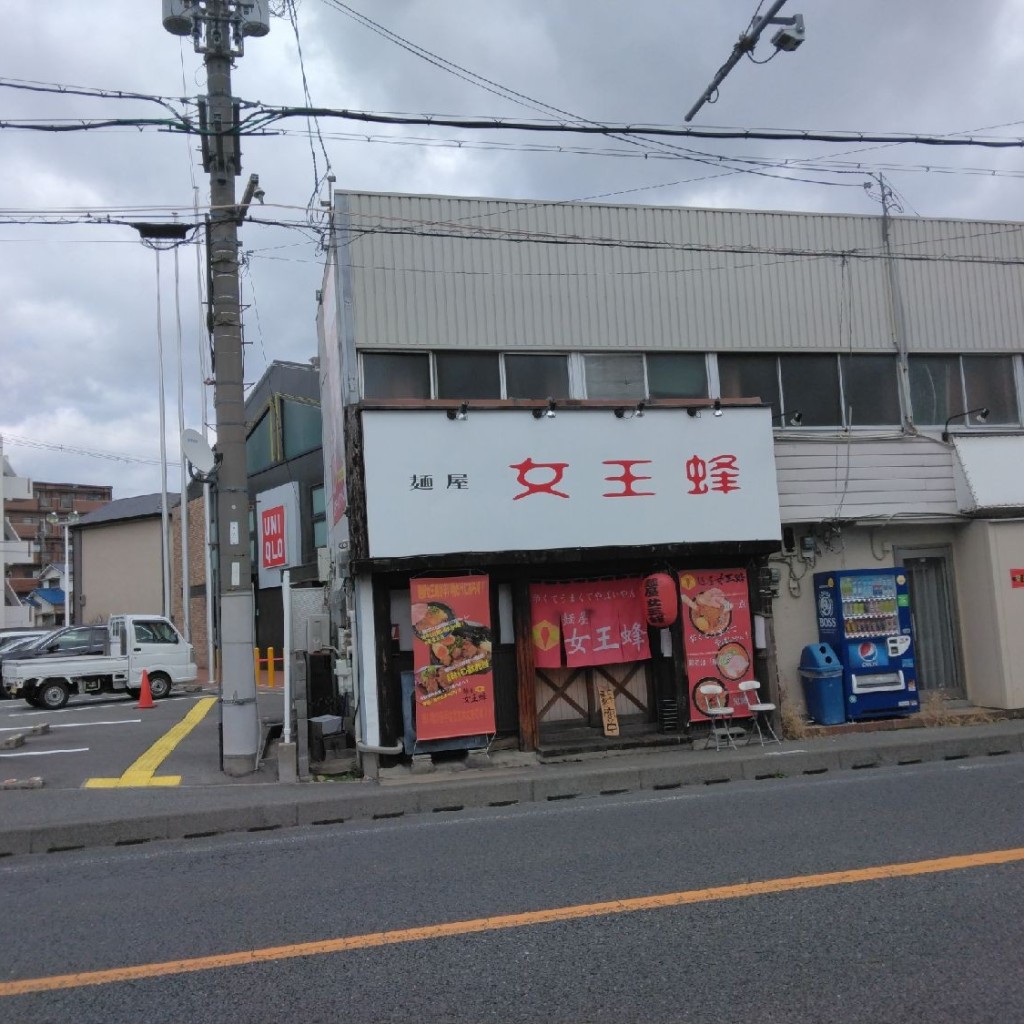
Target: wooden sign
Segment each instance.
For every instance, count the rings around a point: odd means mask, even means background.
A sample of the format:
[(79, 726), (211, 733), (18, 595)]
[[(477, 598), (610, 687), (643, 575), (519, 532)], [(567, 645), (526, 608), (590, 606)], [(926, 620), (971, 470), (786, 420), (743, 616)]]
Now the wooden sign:
[(605, 736), (618, 736), (620, 731), (615, 703), (615, 693), (612, 687), (601, 685), (597, 687), (601, 713), (603, 732)]

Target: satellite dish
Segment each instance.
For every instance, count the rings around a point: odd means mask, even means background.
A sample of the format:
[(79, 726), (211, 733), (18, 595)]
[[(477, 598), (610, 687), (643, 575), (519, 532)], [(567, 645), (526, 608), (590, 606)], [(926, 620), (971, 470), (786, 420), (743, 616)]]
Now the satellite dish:
[(204, 475), (208, 474), (214, 469), (216, 462), (215, 455), (203, 435), (194, 429), (185, 429), (181, 436), (181, 447), (183, 455), (197, 472)]

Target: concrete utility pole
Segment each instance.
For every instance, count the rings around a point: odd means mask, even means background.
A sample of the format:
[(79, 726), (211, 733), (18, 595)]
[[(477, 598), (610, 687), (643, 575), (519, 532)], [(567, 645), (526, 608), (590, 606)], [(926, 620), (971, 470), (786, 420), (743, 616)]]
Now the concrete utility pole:
[(221, 655), (222, 769), (233, 777), (256, 771), (260, 735), (253, 654), (254, 595), (252, 590), (243, 379), (243, 356), (239, 286), (237, 225), (244, 216), (235, 203), (235, 178), (241, 171), (240, 145), (237, 130), (238, 110), (231, 91), (231, 62), (244, 54), (244, 35), (264, 35), (268, 29), (267, 4), (242, 0), (163, 0), (164, 27), (173, 34), (192, 36), (196, 52), (203, 53), (207, 76), (207, 97), (200, 100), (203, 164), (210, 177), (210, 210), (208, 240), (210, 321), (214, 354), (217, 473), (216, 504), (219, 582), (219, 630)]

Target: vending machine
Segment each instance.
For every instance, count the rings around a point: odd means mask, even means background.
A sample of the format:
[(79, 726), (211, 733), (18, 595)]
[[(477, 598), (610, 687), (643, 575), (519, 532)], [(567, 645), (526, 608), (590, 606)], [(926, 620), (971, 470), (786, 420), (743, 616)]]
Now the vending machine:
[(852, 720), (908, 715), (920, 709), (907, 575), (902, 568), (891, 569), (843, 570), (819, 573), (814, 576), (819, 639), (833, 648), (843, 665), (843, 684), (847, 719)]

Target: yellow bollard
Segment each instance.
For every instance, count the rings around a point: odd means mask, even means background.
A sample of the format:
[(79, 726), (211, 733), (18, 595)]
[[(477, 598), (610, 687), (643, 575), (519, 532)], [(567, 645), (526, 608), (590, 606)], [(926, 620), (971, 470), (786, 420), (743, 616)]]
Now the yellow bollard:
[(270, 688), (275, 688), (275, 670), (274, 647), (268, 647), (267, 652), (268, 680), (268, 684)]

